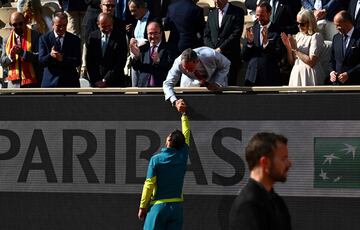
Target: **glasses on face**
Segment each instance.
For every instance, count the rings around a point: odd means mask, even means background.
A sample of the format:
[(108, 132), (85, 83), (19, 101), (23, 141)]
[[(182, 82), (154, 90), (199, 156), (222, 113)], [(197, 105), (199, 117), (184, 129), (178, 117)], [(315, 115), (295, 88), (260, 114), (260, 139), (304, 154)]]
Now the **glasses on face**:
[(22, 27), (24, 23), (25, 22), (19, 22), (17, 23), (13, 23), (12, 26), (15, 27)]
[(302, 27), (306, 26), (307, 22), (297, 22), (298, 26)]
[(104, 6), (108, 8), (115, 8), (115, 5), (113, 4), (101, 4)]
[(150, 36), (155, 36), (160, 35), (160, 32), (148, 32), (147, 35)]

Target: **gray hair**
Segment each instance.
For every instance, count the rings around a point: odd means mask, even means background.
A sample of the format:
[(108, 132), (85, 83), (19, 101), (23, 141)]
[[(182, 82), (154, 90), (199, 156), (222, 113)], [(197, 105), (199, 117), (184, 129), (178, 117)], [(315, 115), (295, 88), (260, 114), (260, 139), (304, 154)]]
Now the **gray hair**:
[(181, 57), (181, 61), (190, 62), (190, 61), (194, 61), (198, 59), (198, 56), (194, 50), (190, 48), (186, 49), (182, 52)]

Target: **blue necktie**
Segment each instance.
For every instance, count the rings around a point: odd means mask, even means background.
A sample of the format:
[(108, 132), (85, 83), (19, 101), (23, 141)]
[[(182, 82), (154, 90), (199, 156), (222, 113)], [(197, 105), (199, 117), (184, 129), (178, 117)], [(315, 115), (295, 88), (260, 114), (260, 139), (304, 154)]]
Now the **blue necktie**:
[(103, 36), (101, 40), (101, 44), (102, 56), (105, 56), (105, 54), (107, 46), (108, 40), (108, 36), (107, 34), (103, 34)]
[(55, 46), (56, 47), (54, 47), (56, 51), (61, 52), (62, 48), (61, 41), (61, 36), (58, 36), (56, 39)]
[(343, 56), (345, 56), (346, 52), (346, 47), (348, 35), (346, 34), (344, 34), (343, 37)]

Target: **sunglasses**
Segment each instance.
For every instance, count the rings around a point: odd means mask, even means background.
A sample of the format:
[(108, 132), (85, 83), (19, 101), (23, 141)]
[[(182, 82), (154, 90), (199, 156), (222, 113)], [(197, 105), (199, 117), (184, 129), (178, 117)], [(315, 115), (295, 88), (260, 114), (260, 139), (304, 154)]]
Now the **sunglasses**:
[(308, 23), (306, 22), (297, 22), (298, 26), (303, 27)]
[(101, 4), (104, 6), (108, 8), (115, 8), (115, 5), (113, 4)]
[(19, 22), (17, 23), (13, 23), (12, 26), (15, 27), (19, 27), (23, 26), (24, 22)]

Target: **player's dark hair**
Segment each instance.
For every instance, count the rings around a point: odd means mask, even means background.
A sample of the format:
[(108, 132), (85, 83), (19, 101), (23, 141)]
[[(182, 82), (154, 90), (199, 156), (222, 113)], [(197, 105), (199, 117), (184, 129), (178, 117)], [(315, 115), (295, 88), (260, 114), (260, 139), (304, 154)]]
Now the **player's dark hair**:
[(170, 146), (176, 149), (180, 149), (185, 143), (185, 137), (181, 131), (179, 130), (174, 130), (170, 135), (170, 142), (171, 142)]

